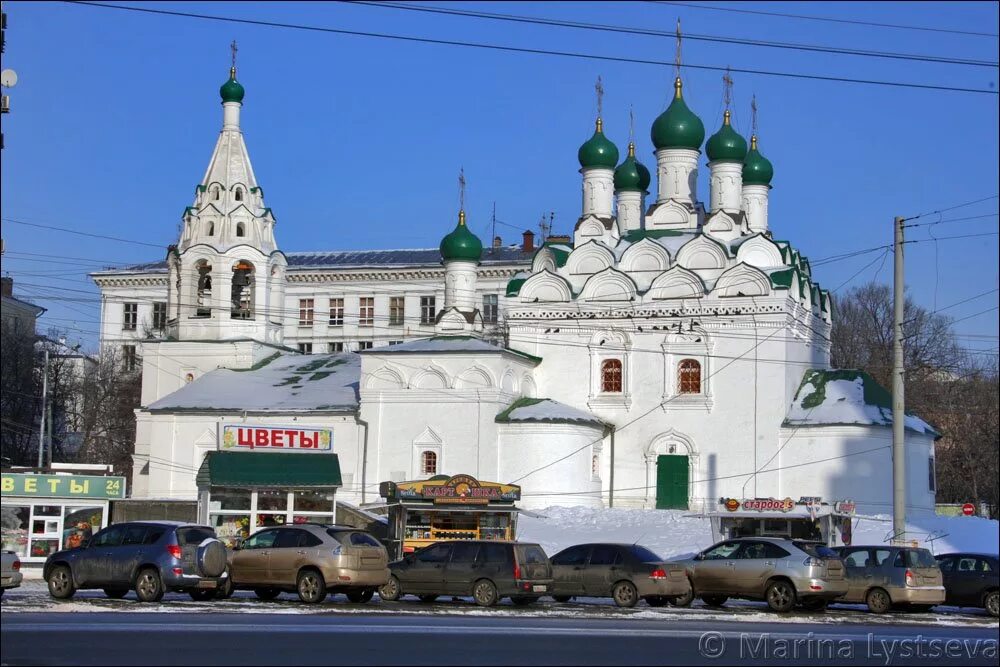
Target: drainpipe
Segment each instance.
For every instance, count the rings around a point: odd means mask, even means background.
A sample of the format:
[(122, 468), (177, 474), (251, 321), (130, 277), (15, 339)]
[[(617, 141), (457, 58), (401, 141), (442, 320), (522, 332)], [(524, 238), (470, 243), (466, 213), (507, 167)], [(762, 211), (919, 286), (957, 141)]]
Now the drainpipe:
[(355, 413), (355, 419), (356, 423), (364, 428), (364, 433), (362, 451), (361, 486), (361, 504), (366, 503), (366, 485), (367, 461), (369, 425), (367, 421), (363, 420)]
[(614, 500), (615, 461), (615, 426), (612, 424), (607, 426), (610, 430), (610, 473), (609, 504), (609, 508), (613, 508)]

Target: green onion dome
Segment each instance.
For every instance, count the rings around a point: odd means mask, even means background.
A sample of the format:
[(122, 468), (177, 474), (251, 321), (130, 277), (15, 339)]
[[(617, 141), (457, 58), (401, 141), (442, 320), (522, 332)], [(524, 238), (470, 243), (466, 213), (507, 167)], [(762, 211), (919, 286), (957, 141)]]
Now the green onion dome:
[(455, 229), (443, 238), (439, 247), (443, 261), (459, 260), (479, 262), (482, 254), (482, 242), (470, 231), (466, 225), (464, 209), (459, 214), (459, 220)]
[(747, 154), (747, 145), (745, 139), (731, 127), (731, 112), (727, 109), (724, 113), (723, 125), (717, 133), (710, 137), (706, 144), (706, 151), (709, 161), (743, 162)]
[(615, 191), (636, 191), (645, 192), (649, 186), (651, 180), (649, 171), (642, 163), (636, 160), (634, 143), (630, 142), (628, 148), (628, 156), (616, 169), (614, 173), (614, 183)]
[(230, 78), (220, 87), (220, 93), (223, 103), (232, 102), (242, 103), (245, 93), (244, 87), (236, 80), (236, 69), (234, 67), (230, 69)]
[(765, 158), (758, 150), (757, 145), (757, 136), (752, 134), (750, 148), (745, 160), (742, 172), (743, 185), (769, 185), (773, 177), (773, 167), (770, 161)]
[(596, 129), (594, 135), (579, 148), (578, 159), (582, 168), (594, 168), (601, 167), (614, 169), (618, 162), (619, 154), (617, 147), (603, 133), (602, 119), (598, 117), (596, 121)]
[(705, 131), (703, 123), (688, 107), (682, 98), (682, 83), (679, 77), (675, 79), (675, 95), (673, 100), (666, 110), (654, 121), (651, 130), (651, 139), (656, 149), (679, 148), (699, 150), (705, 136)]

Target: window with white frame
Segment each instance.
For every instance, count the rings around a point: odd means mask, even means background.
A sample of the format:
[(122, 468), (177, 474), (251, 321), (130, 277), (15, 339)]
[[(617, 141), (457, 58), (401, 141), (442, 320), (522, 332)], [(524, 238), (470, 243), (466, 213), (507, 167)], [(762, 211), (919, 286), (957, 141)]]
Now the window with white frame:
[(273, 489), (258, 489), (219, 487), (211, 487), (209, 495), (209, 524), (215, 529), (217, 537), (232, 549), (239, 539), (244, 539), (261, 528), (303, 523), (334, 523), (334, 495), (332, 490), (316, 490), (279, 488)]
[(601, 364), (601, 389), (602, 393), (621, 393), (623, 390), (623, 365), (621, 359), (605, 359)]
[(134, 331), (137, 327), (138, 303), (123, 303), (123, 322), (122, 329), (128, 331)]
[(330, 298), (329, 303), (329, 319), (328, 324), (332, 326), (342, 326), (344, 323), (344, 298)]
[(314, 320), (314, 299), (299, 299), (299, 326), (305, 326), (312, 327)]
[(389, 307), (389, 320), (388, 324), (391, 326), (400, 326), (404, 324), (405, 316), (405, 297), (391, 297)]
[(438, 454), (433, 451), (423, 451), (421, 454), (421, 475), (428, 476), (432, 476), (438, 474)]
[(436, 316), (436, 298), (433, 296), (424, 296), (420, 298), (421, 317), (420, 322), (422, 324), (433, 324)]
[(483, 319), (485, 324), (496, 324), (498, 320), (498, 295), (494, 294), (488, 294), (483, 296)]
[(361, 297), (359, 300), (359, 326), (373, 326), (374, 320), (374, 297)]

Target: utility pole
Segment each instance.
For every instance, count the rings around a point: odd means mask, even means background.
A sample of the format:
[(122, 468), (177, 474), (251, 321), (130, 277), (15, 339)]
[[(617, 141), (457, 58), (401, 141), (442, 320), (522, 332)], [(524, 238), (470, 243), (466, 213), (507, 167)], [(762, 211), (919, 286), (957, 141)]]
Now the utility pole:
[(47, 467), (51, 469), (53, 461), (53, 443), (52, 439), (53, 435), (52, 414), (52, 405), (50, 401), (47, 406)]
[(893, 543), (904, 543), (905, 535), (906, 467), (904, 448), (905, 424), (904, 381), (905, 376), (903, 324), (904, 320), (904, 219), (897, 216), (894, 220), (894, 293), (893, 308), (894, 330), (892, 385), (892, 467), (893, 489)]
[(49, 363), (49, 351), (47, 348), (45, 352), (43, 372), (42, 405), (41, 404), (40, 427), (39, 442), (38, 459), (37, 464), (39, 468), (43, 468), (44, 464), (45, 436), (46, 414), (47, 392), (48, 367)]

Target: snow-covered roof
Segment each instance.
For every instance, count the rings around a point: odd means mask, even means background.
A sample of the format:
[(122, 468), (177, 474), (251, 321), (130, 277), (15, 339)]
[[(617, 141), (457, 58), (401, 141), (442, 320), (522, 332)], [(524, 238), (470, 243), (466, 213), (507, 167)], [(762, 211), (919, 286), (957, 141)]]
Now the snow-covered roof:
[(542, 361), (537, 357), (519, 351), (494, 345), (477, 337), (464, 335), (455, 336), (438, 336), (413, 340), (399, 344), (362, 351), (359, 354), (371, 354), (375, 355), (409, 353), (507, 353), (536, 362)]
[[(798, 426), (854, 425), (892, 426), (892, 399), (890, 393), (865, 372), (858, 370), (821, 370), (813, 369), (806, 372), (786, 417), (785, 425)], [(906, 429), (936, 437), (940, 435), (932, 426), (915, 415), (907, 414), (905, 424)]]
[(277, 354), (252, 368), (244, 370), (219, 369), (210, 372), (148, 406), (149, 411), (174, 411), (269, 412), (282, 413), (308, 411), (355, 411), (359, 406), (358, 390), (360, 375), (360, 358), (354, 353), (318, 355)]
[(519, 423), (532, 422), (578, 424), (587, 424), (602, 427), (605, 425), (599, 418), (592, 414), (550, 399), (528, 398), (520, 398), (496, 416), (495, 421), (502, 423)]

